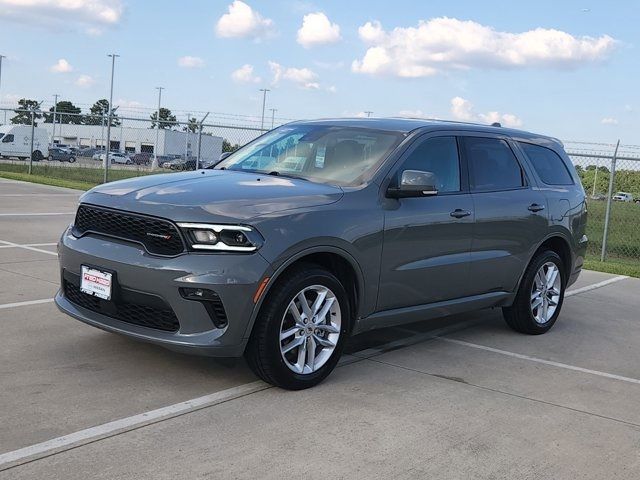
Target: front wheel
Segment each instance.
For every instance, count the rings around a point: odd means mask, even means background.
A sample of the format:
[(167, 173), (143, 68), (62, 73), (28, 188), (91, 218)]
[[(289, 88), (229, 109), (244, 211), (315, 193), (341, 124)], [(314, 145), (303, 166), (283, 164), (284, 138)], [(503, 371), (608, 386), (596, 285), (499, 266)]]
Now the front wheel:
[(523, 277), (513, 305), (502, 309), (506, 323), (513, 329), (519, 332), (533, 335), (546, 333), (555, 323), (560, 313), (563, 302), (566, 284), (566, 276), (564, 267), (561, 258), (554, 252), (549, 250), (538, 253), (532, 260)]
[(349, 331), (350, 311), (347, 295), (343, 286), (333, 274), (322, 268), (311, 265), (299, 268), (278, 282), (270, 290), (256, 321), (245, 355), (251, 369), (264, 381), (288, 390), (299, 390), (311, 387), (319, 383), (331, 373), (340, 358)]

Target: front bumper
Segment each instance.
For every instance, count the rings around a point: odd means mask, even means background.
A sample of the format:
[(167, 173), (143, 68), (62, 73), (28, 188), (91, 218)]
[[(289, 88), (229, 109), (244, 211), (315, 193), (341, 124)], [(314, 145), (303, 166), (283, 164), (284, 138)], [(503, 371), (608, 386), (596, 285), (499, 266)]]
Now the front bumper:
[[(118, 286), (126, 290), (159, 298), (173, 310), (179, 322), (179, 328), (175, 332), (156, 329), (129, 323), (84, 307), (71, 301), (65, 294), (65, 289), (61, 288), (55, 298), (58, 308), (72, 317), (99, 328), (163, 346), (176, 351), (211, 356), (232, 357), (242, 355), (247, 340), (245, 335), (253, 313), (253, 297), (268, 267), (268, 263), (258, 254), (184, 254), (176, 257), (166, 258), (149, 255), (142, 247), (128, 242), (89, 234), (78, 239), (68, 231), (63, 234), (58, 248), (59, 252), (61, 282), (64, 286), (65, 272), (79, 277), (83, 264), (115, 272)], [(224, 307), (227, 319), (226, 325), (221, 328), (215, 327), (210, 313), (201, 302), (183, 298), (179, 291), (181, 287), (210, 289), (217, 293)]]

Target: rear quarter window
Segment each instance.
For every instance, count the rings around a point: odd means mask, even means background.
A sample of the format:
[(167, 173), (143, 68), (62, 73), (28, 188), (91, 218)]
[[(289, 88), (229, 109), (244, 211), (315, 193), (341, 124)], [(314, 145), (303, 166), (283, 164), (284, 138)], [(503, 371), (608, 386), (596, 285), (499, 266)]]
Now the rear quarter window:
[(572, 185), (574, 182), (562, 158), (555, 152), (548, 148), (537, 145), (522, 142), (518, 142), (538, 175), (545, 184), (552, 185)]

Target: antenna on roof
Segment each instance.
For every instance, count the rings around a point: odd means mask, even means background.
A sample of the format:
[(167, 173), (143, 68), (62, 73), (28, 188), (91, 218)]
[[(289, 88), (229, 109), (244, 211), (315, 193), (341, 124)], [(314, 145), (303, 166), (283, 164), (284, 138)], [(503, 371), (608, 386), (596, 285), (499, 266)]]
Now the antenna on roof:
[(501, 124), (498, 122), (493, 122), (491, 125), (491, 126), (496, 127), (501, 127)]

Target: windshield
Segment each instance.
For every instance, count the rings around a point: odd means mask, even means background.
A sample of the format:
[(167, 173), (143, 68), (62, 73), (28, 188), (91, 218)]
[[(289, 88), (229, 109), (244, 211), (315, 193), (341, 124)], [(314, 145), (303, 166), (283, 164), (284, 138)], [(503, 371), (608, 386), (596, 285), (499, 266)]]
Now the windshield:
[(402, 133), (363, 128), (317, 125), (291, 125), (281, 127), (264, 135), (237, 151), (215, 166), (215, 169), (224, 169), (257, 172), (268, 174), (297, 177), (317, 182), (349, 186), (361, 184), (369, 179), (379, 165), (403, 138)]

